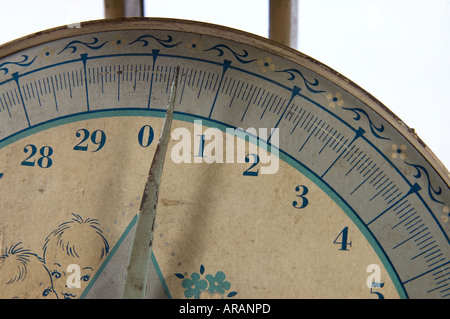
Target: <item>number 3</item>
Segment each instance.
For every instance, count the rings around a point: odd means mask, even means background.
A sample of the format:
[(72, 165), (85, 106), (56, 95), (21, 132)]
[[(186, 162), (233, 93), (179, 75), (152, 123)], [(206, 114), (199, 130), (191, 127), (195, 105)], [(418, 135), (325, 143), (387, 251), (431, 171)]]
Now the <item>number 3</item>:
[(305, 208), (308, 204), (309, 202), (307, 198), (305, 196), (308, 192), (309, 191), (307, 187), (304, 185), (297, 185), (295, 189), (296, 192), (300, 192), (301, 193), (296, 195), (296, 196), (301, 199), (301, 202), (293, 201), (292, 206), (298, 209), (300, 209)]

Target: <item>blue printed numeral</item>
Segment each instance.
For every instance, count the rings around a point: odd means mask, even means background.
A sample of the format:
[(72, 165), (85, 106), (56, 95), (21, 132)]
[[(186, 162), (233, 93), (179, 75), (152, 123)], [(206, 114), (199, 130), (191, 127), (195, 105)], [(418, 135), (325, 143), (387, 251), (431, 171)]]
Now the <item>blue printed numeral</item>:
[[(338, 249), (341, 250), (347, 251), (350, 250), (346, 247), (351, 247), (351, 241), (348, 241), (348, 227), (344, 227), (344, 228), (335, 239), (333, 243), (336, 244), (340, 245), (342, 246)], [(340, 237), (340, 241), (338, 241), (339, 239)]]
[(305, 208), (309, 203), (308, 198), (307, 200), (306, 196), (309, 190), (305, 185), (298, 185), (294, 190), (300, 194), (295, 195), (298, 197), (298, 202), (297, 200), (292, 202), (293, 207), (300, 209)]
[(89, 130), (85, 129), (81, 129), (76, 132), (76, 136), (82, 138), (81, 140), (73, 149), (77, 151), (87, 151), (89, 145), (87, 141), (88, 140), (90, 136), (92, 138), (90, 139), (93, 144), (99, 146), (92, 152), (96, 152), (103, 148), (106, 142), (106, 134), (101, 130), (97, 130), (93, 132), (90, 134)]
[(260, 161), (259, 156), (253, 153), (248, 155), (245, 158), (245, 162), (248, 163), (250, 162), (250, 156), (254, 157), (253, 158), (253, 162), (251, 166), (246, 170), (243, 173), (244, 176), (258, 176), (259, 169), (253, 170), (252, 170), (259, 162)]
[(149, 125), (143, 125), (139, 131), (138, 136), (138, 141), (140, 145), (141, 146), (145, 148), (149, 146), (152, 142), (154, 138), (154, 132), (153, 128)]
[[(41, 155), (37, 160), (37, 165), (42, 168), (49, 168), (53, 163), (52, 159), (50, 157), (53, 153), (53, 149), (48, 146), (44, 146), (39, 149), (39, 154)], [(34, 167), (36, 163), (35, 154), (36, 156), (38, 148), (34, 145), (33, 144), (29, 144), (24, 147), (24, 153), (26, 153), (30, 152), (30, 154), (25, 160), (21, 162), (21, 165), (26, 166)]]

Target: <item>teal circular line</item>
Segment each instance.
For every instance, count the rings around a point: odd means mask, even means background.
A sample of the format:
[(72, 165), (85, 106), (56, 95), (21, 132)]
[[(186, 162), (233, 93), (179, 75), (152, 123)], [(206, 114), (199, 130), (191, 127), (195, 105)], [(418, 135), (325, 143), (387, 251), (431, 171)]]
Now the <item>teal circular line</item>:
[[(313, 183), (319, 187), (323, 191), (340, 207), (358, 228), (375, 251), (385, 267), (397, 291), (401, 299), (408, 299), (407, 294), (398, 276), (398, 275), (386, 254), (376, 239), (357, 215), (357, 214), (332, 188), (319, 177), (313, 173), (300, 162), (294, 159), (280, 149), (279, 158), (304, 175)], [(232, 127), (223, 123), (219, 123), (213, 120), (206, 119), (202, 119), (202, 124), (203, 126), (203, 121), (215, 124), (216, 125), (210, 125), (206, 124), (205, 126), (218, 128), (225, 133), (226, 128), (232, 128)], [(192, 122), (199, 118), (192, 115), (182, 114), (173, 118), (187, 122)], [(249, 142), (256, 144), (258, 138), (250, 138)]]
[[(375, 237), (361, 220), (356, 212), (339, 195), (335, 190), (300, 162), (281, 150), (279, 148), (279, 158), (301, 173), (328, 195), (346, 214), (359, 229), (376, 253), (382, 262), (395, 286), (400, 298), (404, 299), (408, 298), (406, 291), (400, 280), (396, 271), (382, 247), (378, 242)], [(112, 109), (84, 112), (54, 119), (23, 130), (3, 140), (0, 144), (0, 149), (19, 140), (45, 130), (70, 123), (99, 118), (133, 116), (163, 118), (165, 115), (165, 110), (159, 109), (133, 109)], [(205, 126), (219, 129), (224, 132), (229, 128), (235, 128), (224, 123), (194, 115), (185, 113), (180, 113), (174, 112), (174, 120), (178, 120), (191, 123), (199, 119), (206, 123)], [(257, 138), (249, 138), (249, 142), (257, 144)]]

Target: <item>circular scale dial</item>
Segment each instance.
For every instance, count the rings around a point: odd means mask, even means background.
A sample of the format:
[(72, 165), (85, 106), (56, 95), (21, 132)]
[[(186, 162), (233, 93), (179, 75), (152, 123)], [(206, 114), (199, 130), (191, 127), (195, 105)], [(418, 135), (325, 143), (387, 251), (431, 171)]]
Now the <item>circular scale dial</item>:
[(147, 177), (165, 117), (173, 81), (179, 69), (172, 127), (159, 193), (147, 293), (147, 297), (170, 298), (449, 298), (449, 214), (450, 194), (448, 173), (416, 135), (378, 101), (347, 79), (318, 62), (294, 50), (248, 33), (208, 24), (168, 19), (125, 19), (81, 23), (81, 28), (58, 28), (15, 41), (0, 48), (0, 281), (2, 298), (120, 298), (123, 292), (133, 235)]

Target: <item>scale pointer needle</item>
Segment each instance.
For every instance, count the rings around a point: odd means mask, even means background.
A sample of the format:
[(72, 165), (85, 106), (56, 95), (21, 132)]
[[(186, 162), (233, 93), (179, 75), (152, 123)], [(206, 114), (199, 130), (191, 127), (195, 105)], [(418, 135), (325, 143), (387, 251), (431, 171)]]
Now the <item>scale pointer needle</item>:
[(153, 231), (159, 192), (159, 187), (169, 140), (175, 102), (178, 79), (179, 67), (177, 67), (176, 72), (171, 88), (169, 103), (160, 138), (152, 162), (143, 194), (130, 255), (127, 271), (127, 276), (124, 288), (123, 295), (123, 299), (144, 299), (146, 292), (149, 266), (151, 258), (153, 239)]

